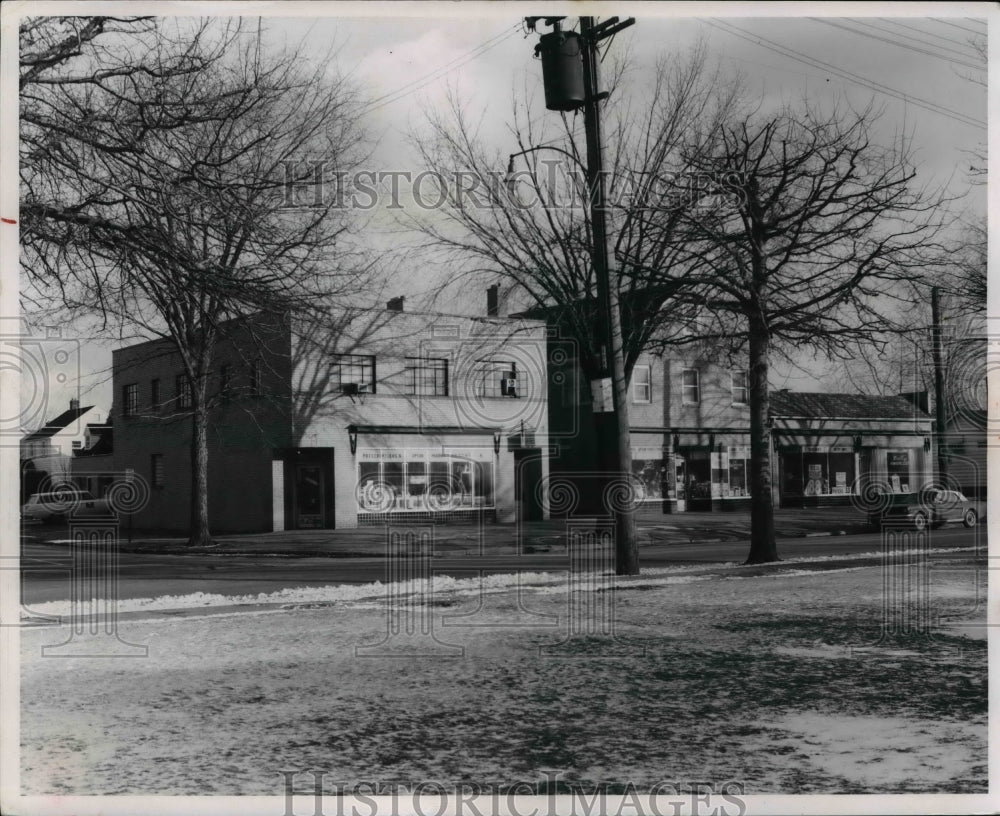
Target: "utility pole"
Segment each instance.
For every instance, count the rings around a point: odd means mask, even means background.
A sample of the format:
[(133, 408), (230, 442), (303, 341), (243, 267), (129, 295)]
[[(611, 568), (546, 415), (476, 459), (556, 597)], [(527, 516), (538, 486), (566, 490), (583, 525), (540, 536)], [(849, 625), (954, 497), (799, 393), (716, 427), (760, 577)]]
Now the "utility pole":
[(939, 287), (935, 286), (931, 290), (932, 320), (932, 354), (934, 373), (935, 429), (938, 469), (938, 479), (942, 487), (946, 487), (949, 467), (945, 442), (947, 431), (947, 422), (945, 398), (945, 378), (943, 354), (942, 331), (939, 297)]
[[(593, 244), (592, 259), (597, 288), (604, 343), (602, 380), (594, 388), (601, 449), (602, 468), (610, 480), (631, 484), (632, 475), (628, 408), (617, 278), (612, 267), (606, 216), (606, 197), (600, 103), (608, 95), (599, 89), (597, 44), (635, 23), (632, 17), (620, 23), (616, 16), (599, 24), (590, 16), (581, 16), (579, 42), (582, 55), (583, 100), (559, 98), (574, 85), (572, 52), (555, 53), (555, 58), (570, 57), (552, 70), (546, 52), (542, 54), (547, 108), (561, 110), (571, 110), (583, 106), (586, 136), (587, 162)], [(614, 521), (616, 573), (620, 575), (639, 574), (639, 563), (635, 519), (635, 500), (607, 502)], [(546, 18), (558, 35), (560, 18)], [(610, 381), (610, 405), (605, 402), (605, 381)], [(538, 18), (528, 18), (529, 27), (533, 30)]]

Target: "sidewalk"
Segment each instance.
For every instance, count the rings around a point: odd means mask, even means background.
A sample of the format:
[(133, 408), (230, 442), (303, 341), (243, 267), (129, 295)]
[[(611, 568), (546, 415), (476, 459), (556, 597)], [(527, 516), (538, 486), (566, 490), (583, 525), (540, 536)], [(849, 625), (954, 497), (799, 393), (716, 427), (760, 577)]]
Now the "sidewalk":
[[(390, 547), (390, 534), (400, 533), (405, 541), (406, 532), (427, 531), (426, 525), (408, 526), (395, 522), (390, 528), (378, 526), (349, 529), (217, 535), (213, 546), (193, 548), (174, 533), (157, 533), (153, 531), (133, 531), (130, 542), (127, 530), (121, 529), (121, 551), (185, 555), (203, 554), (290, 557), (384, 557)], [(433, 527), (434, 553), (442, 556), (484, 553), (504, 555), (526, 552), (556, 552), (566, 547), (567, 529), (579, 532), (591, 526), (593, 519), (557, 519), (518, 525), (487, 524), (481, 529), (473, 525), (437, 525)], [(640, 515), (637, 521), (640, 546), (703, 543), (750, 539), (750, 512), (736, 513), (686, 513), (671, 515)], [(776, 534), (779, 539), (807, 536), (845, 535), (870, 532), (864, 516), (854, 507), (816, 509), (779, 509), (775, 511)], [(27, 535), (42, 541), (58, 539), (59, 533), (35, 527), (26, 529)]]

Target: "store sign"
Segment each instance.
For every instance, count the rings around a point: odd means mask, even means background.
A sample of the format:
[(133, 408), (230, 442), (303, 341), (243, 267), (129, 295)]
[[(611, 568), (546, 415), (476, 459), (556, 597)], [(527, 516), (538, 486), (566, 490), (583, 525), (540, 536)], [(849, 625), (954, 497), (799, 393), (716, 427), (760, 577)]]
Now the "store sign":
[(593, 409), (593, 413), (603, 413), (614, 411), (613, 398), (612, 382), (611, 378), (602, 378), (590, 380)]

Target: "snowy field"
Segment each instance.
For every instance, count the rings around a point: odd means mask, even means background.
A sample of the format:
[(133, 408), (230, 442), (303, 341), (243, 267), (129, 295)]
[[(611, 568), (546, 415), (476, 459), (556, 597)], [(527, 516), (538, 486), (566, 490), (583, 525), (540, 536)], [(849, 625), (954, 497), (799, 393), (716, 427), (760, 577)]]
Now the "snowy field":
[[(431, 593), (405, 595), (382, 586), (327, 589), (250, 600), (271, 602), (238, 610), (189, 607), (232, 604), (234, 599), (178, 598), (164, 605), (134, 601), (119, 625), (121, 639), (148, 646), (147, 658), (41, 658), (41, 647), (67, 639), (68, 629), (26, 627), (22, 639), (22, 792), (26, 794), (284, 794), (284, 770), (321, 771), (328, 786), (358, 783), (501, 784), (550, 778), (570, 786), (605, 783), (648, 785), (669, 780), (739, 781), (748, 793), (984, 793), (986, 789), (987, 688), (984, 582), (969, 558), (965, 568), (932, 566), (929, 576), (930, 631), (912, 632), (906, 598), (887, 605), (881, 569), (828, 563), (821, 572), (784, 564), (780, 573), (728, 566), (650, 571), (609, 589), (610, 577), (586, 577), (569, 592), (566, 576), (533, 575), (515, 589), (504, 579), (439, 580)], [(886, 614), (903, 632), (886, 633)], [(187, 606), (183, 616), (163, 610)]]

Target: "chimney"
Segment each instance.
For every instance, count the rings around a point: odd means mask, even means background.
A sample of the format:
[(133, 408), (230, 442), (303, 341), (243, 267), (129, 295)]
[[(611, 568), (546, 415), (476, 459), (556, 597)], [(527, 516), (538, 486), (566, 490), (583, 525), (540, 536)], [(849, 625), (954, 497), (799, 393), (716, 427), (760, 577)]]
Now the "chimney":
[(78, 411), (80, 406), (79, 400), (75, 398), (70, 400), (70, 411)]
[(405, 299), (405, 296), (399, 296), (389, 300), (386, 306), (387, 310), (399, 312), (403, 312), (403, 303)]
[(499, 315), (499, 284), (495, 284), (487, 288), (487, 316), (496, 317)]

